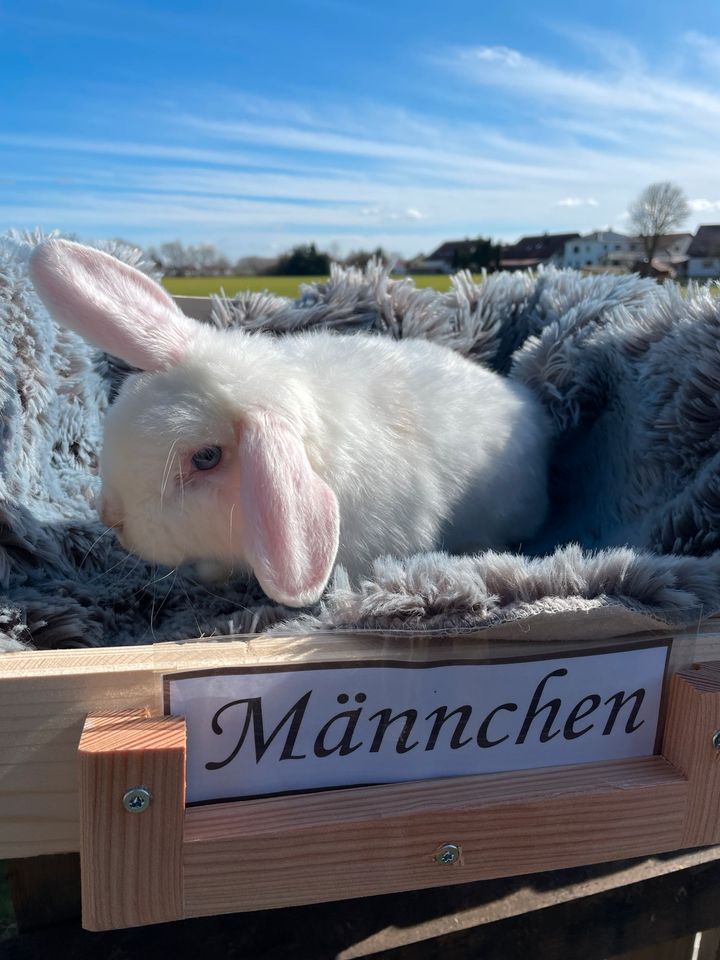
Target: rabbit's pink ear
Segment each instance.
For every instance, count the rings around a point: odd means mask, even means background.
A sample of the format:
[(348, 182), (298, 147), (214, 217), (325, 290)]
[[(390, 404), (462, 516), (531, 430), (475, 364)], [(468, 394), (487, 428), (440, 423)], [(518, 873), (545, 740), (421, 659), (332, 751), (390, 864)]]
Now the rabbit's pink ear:
[(35, 248), (30, 261), (30, 276), (37, 292), (51, 315), (59, 324), (76, 332), (97, 346), (143, 370), (154, 371), (173, 365), (181, 360), (197, 328), (195, 322), (184, 316), (161, 287), (138, 270), (103, 252), (67, 240), (49, 240)]
[(270, 412), (254, 416), (253, 422), (243, 426), (240, 442), (240, 499), (246, 530), (247, 557), (262, 588), (269, 597), (293, 607), (305, 606), (319, 600), (328, 581), (337, 554), (339, 531), (339, 511), (335, 494), (313, 470), (301, 439), (286, 421)]

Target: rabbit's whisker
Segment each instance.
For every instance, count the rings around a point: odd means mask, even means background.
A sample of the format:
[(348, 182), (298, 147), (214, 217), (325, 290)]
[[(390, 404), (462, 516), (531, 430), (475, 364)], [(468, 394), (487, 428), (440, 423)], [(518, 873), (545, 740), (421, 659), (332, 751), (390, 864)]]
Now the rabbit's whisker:
[[(231, 551), (232, 551), (232, 536), (233, 524), (234, 512), (236, 504), (233, 501), (230, 511), (229, 536)], [(234, 551), (232, 554), (233, 558), (229, 574), (228, 579), (232, 578), (235, 568), (235, 564)]]
[(165, 594), (159, 606), (156, 611), (153, 602), (153, 613), (155, 616), (159, 614), (173, 589), (177, 580), (178, 568), (176, 567), (165, 576), (154, 581), (154, 585), (167, 578), (170, 574), (174, 574), (173, 580)]
[(118, 561), (102, 571), (87, 582), (89, 584), (95, 583), (96, 581), (101, 579), (114, 570), (126, 563), (131, 558), (132, 554), (127, 554)]
[(208, 589), (208, 588), (203, 582), (187, 577), (187, 582), (191, 584), (198, 589), (201, 590), (209, 596), (215, 599), (225, 602), (232, 602), (238, 609), (248, 613), (254, 613), (253, 608), (249, 607), (230, 597), (217, 594)]
[[(198, 633), (198, 637), (203, 636), (211, 636), (212, 634), (204, 634), (199, 622), (194, 608), (183, 579), (181, 577), (180, 585), (188, 601), (189, 606), (196, 623)], [(213, 634), (216, 632), (213, 629)]]
[(164, 496), (168, 482), (172, 472), (172, 463), (174, 460), (174, 450), (179, 441), (177, 437), (170, 446), (167, 457), (165, 466), (163, 472), (161, 484), (160, 499), (160, 510), (162, 510)]
[[(137, 569), (138, 566), (143, 562), (141, 557), (136, 557), (135, 562), (132, 567), (128, 569), (123, 572), (123, 576), (117, 581), (119, 585), (125, 584), (132, 576)], [(132, 555), (128, 554), (128, 557), (125, 559), (129, 559)]]
[(122, 521), (119, 521), (114, 524), (103, 531), (92, 543), (84, 555), (79, 565), (81, 569), (90, 554), (100, 541), (109, 533), (117, 527), (122, 525)]
[(182, 470), (182, 466), (178, 460), (178, 478), (180, 485), (181, 495), (181, 499), (180, 512), (183, 513), (184, 511), (184, 505), (185, 485), (184, 478)]
[[(153, 593), (150, 617), (150, 630), (154, 643), (159, 642), (154, 627), (156, 616), (156, 608), (157, 592), (155, 588), (157, 584), (165, 580), (174, 573), (177, 577), (177, 566), (162, 576), (153, 578), (146, 586), (152, 585), (153, 589)], [(172, 590), (174, 583), (166, 593), (157, 611), (159, 613), (169, 594)], [(153, 561), (153, 571), (157, 571), (157, 563)]]
[[(173, 574), (177, 572), (177, 567), (175, 567), (162, 576), (153, 578), (146, 583), (138, 589), (142, 590), (155, 585), (163, 581)], [(153, 566), (156, 572), (158, 566), (155, 562)]]

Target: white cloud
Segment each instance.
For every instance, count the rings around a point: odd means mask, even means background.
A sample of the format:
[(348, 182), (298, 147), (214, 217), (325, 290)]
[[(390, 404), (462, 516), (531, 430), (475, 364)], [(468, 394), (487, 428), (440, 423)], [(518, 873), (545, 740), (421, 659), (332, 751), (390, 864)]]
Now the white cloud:
[(570, 41), (572, 46), (583, 53), (583, 61), (597, 61), (611, 68), (619, 68), (626, 72), (630, 66), (635, 72), (645, 69), (645, 61), (643, 55), (631, 41), (613, 32), (584, 24), (580, 26), (564, 21), (554, 21), (547, 25), (556, 33)]
[(586, 206), (595, 207), (599, 206), (599, 202), (595, 198), (567, 197), (556, 202), (555, 206), (564, 207), (581, 207)]
[(683, 35), (682, 39), (689, 48), (694, 67), (698, 59), (702, 65), (712, 70), (716, 70), (720, 69), (720, 40), (691, 30)]
[(293, 238), (371, 246), (380, 242), (409, 256), (454, 236), (488, 235), (510, 241), (525, 233), (594, 229), (601, 211), (624, 210), (643, 187), (655, 180), (675, 180), (693, 197), (691, 223), (720, 214), (717, 196), (717, 157), (720, 146), (720, 100), (697, 73), (685, 68), (683, 57), (700, 46), (708, 69), (720, 44), (686, 35), (659, 67), (647, 66), (629, 41), (604, 36), (569, 37), (583, 53), (584, 70), (569, 68), (506, 46), (482, 46), (442, 52), (428, 71), (428, 81), (461, 98), (471, 92), (473, 113), (446, 118), (429, 106), (417, 113), (366, 100), (324, 101), (251, 98), (234, 90), (206, 97), (208, 109), (180, 113), (149, 104), (141, 107), (151, 119), (153, 133), (131, 140), (78, 138), (36, 133), (1, 133), (0, 228), (38, 223), (83, 233), (200, 240), (214, 236), (238, 237), (229, 253), (252, 252), (252, 243), (288, 245)]
[(425, 219), (425, 215), (415, 208), (408, 208), (403, 211), (394, 211), (389, 214), (391, 220), (421, 220)]
[(473, 50), (471, 55), (477, 59), (483, 61), (499, 63), (512, 67), (520, 66), (525, 62), (525, 58), (517, 51), (504, 46), (481, 46)]
[(494, 87), (523, 96), (529, 100), (545, 100), (551, 97), (558, 107), (579, 106), (607, 110), (620, 103), (625, 110), (661, 112), (662, 105), (652, 90), (640, 85), (626, 85), (622, 77), (603, 74), (582, 73), (563, 69), (505, 47), (463, 48), (444, 58), (445, 66), (472, 83), (488, 87)]
[[(452, 50), (441, 56), (440, 61), (445, 67), (471, 84), (497, 89), (522, 98), (527, 102), (543, 101), (550, 104), (552, 113), (576, 113), (580, 119), (586, 118), (586, 111), (612, 120), (614, 124), (639, 114), (667, 120), (671, 118), (681, 123), (708, 129), (720, 119), (720, 101), (713, 86), (703, 87), (695, 77), (688, 81), (666, 69), (655, 71), (645, 66), (640, 56), (631, 54), (635, 48), (627, 41), (620, 39), (626, 51), (621, 61), (616, 59), (594, 71), (580, 71), (562, 68), (506, 47), (472, 47)], [(713, 56), (720, 53), (720, 47), (713, 46)], [(688, 116), (689, 110), (698, 111), (695, 117)]]
[(720, 200), (714, 201), (702, 198), (697, 199), (691, 199), (688, 201), (688, 205), (693, 212), (720, 211)]

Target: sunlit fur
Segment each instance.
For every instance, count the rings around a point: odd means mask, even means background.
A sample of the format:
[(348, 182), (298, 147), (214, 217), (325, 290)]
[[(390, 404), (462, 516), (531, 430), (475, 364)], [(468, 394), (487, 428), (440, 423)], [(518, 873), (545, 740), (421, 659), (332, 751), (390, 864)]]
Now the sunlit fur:
[[(320, 597), (338, 560), (354, 578), (368, 571), (372, 560), (385, 554), (399, 557), (434, 548), (465, 551), (506, 547), (534, 534), (545, 514), (549, 427), (538, 400), (527, 390), (432, 342), (409, 339), (399, 342), (368, 335), (340, 336), (324, 331), (277, 338), (235, 329), (222, 331), (190, 321), (163, 290), (140, 272), (99, 251), (56, 238), (36, 247), (29, 268), (36, 290), (56, 319), (106, 350), (149, 372), (129, 378), (108, 415), (101, 465), (100, 514), (130, 550), (157, 564), (199, 563), (204, 570), (221, 565), (227, 572), (251, 568), (268, 596), (292, 607), (312, 603)], [(193, 453), (207, 446), (220, 446), (223, 458), (215, 469), (200, 472), (192, 466)]]
[[(549, 429), (540, 406), (528, 391), (438, 345), (421, 340), (396, 342), (362, 334), (342, 336), (320, 331), (279, 338), (199, 327), (186, 359), (171, 370), (130, 377), (107, 418), (101, 469), (103, 482), (102, 507), (107, 520), (122, 523), (121, 538), (129, 549), (155, 562), (211, 561), (236, 571), (248, 565), (243, 535), (246, 521), (237, 499), (242, 466), (237, 455), (239, 433), (259, 412), (270, 411), (285, 418), (302, 439), (312, 467), (338, 497), (341, 538), (337, 558), (354, 578), (369, 571), (371, 559), (386, 554), (400, 557), (436, 547), (465, 550), (500, 549), (530, 536), (539, 527), (546, 510), (546, 463)], [(209, 444), (223, 448), (221, 465), (207, 472), (192, 469), (191, 454)]]

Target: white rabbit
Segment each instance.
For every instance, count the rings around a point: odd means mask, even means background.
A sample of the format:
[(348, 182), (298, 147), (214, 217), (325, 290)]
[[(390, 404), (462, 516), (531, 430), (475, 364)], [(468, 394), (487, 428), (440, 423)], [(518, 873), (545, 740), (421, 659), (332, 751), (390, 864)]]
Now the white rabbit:
[(56, 321), (146, 372), (128, 377), (107, 416), (101, 463), (100, 514), (128, 549), (155, 563), (221, 565), (228, 571), (251, 568), (267, 596), (290, 606), (303, 606), (319, 599), (337, 561), (353, 576), (369, 572), (371, 560), (380, 555), (403, 556), (433, 548), (453, 550), (501, 549), (533, 534), (545, 516), (549, 425), (540, 404), (527, 389), (469, 361), (445, 347), (421, 340), (394, 341), (373, 335), (315, 332), (277, 337), (235, 329), (219, 330), (187, 318), (158, 284), (106, 254), (68, 241), (51, 240), (35, 248), (30, 271), (36, 290)]

